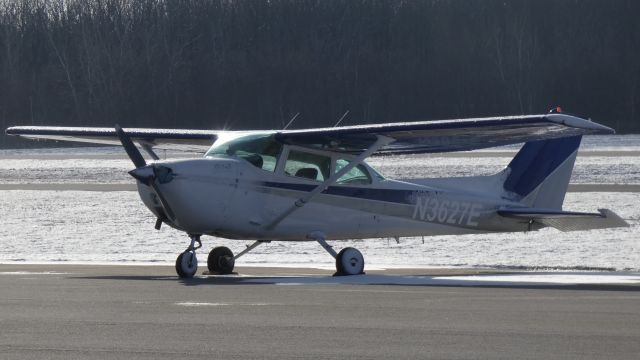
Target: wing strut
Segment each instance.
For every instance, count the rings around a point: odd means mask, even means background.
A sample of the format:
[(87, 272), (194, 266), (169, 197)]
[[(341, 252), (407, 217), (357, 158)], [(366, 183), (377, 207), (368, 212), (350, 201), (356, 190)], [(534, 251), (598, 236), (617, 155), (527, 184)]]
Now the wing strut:
[(362, 163), (366, 158), (370, 156), (378, 150), (383, 147), (396, 140), (395, 139), (377, 134), (377, 139), (368, 149), (363, 152), (346, 166), (339, 171), (335, 173), (322, 183), (317, 186), (311, 191), (304, 196), (295, 201), (291, 206), (271, 222), (264, 227), (268, 230), (272, 230), (275, 227), (293, 212), (302, 207), (314, 197), (326, 189), (351, 170)]
[(153, 147), (149, 144), (148, 143), (140, 142), (141, 147), (147, 152), (147, 154), (153, 158), (153, 160), (160, 160), (159, 156), (153, 151)]

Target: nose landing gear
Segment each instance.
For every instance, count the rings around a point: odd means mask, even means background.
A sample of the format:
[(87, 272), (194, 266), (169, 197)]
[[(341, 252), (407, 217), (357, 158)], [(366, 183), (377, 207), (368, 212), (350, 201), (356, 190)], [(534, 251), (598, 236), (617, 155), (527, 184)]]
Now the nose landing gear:
[(195, 274), (197, 270), (198, 264), (196, 254), (196, 250), (203, 246), (200, 240), (200, 235), (190, 235), (191, 242), (188, 248), (182, 253), (177, 257), (175, 266), (177, 274), (181, 278), (192, 278)]
[[(262, 244), (271, 242), (268, 240), (258, 240), (235, 256), (229, 248), (222, 246), (216, 247), (209, 253), (207, 261), (207, 267), (210, 274), (226, 275), (233, 272), (235, 264), (235, 260)], [(190, 234), (191, 244), (184, 252), (179, 255), (176, 261), (176, 272), (180, 278), (192, 278), (195, 274), (197, 270), (197, 259), (194, 251), (202, 247), (199, 234)]]

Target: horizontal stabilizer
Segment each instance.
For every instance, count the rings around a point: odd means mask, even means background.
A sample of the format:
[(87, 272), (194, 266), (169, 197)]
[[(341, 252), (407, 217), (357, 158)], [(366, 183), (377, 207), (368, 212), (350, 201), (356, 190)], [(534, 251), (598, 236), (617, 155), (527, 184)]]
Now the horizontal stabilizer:
[(629, 224), (623, 219), (613, 212), (607, 209), (598, 209), (599, 213), (592, 213), (570, 212), (531, 208), (525, 208), (521, 209), (507, 209), (499, 210), (498, 214), (504, 217), (521, 219), (552, 227), (564, 232), (597, 229), (624, 227), (629, 227)]

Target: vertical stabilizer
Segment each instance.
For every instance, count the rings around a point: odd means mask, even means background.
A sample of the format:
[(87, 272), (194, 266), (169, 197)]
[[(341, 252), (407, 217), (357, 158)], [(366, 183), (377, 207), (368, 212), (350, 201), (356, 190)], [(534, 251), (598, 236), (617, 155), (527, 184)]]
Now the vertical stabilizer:
[(503, 185), (506, 198), (519, 201), (531, 207), (551, 209), (561, 209), (571, 176), (582, 136), (575, 136), (548, 140), (527, 142), (516, 155), (507, 168), (508, 175)]

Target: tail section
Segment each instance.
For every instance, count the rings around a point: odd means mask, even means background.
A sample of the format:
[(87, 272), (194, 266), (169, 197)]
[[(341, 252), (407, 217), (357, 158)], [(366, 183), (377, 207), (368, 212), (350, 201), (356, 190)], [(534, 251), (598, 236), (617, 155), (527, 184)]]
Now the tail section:
[(500, 216), (517, 219), (528, 224), (529, 228), (534, 228), (536, 224), (544, 226), (550, 226), (562, 231), (569, 231), (623, 227), (629, 226), (624, 219), (607, 209), (599, 209), (599, 213), (585, 213), (562, 211), (562, 206), (571, 176), (581, 140), (580, 136), (541, 141), (527, 142), (517, 154), (502, 175), (505, 180), (502, 185), (505, 197), (518, 201), (528, 207), (524, 208), (504, 208), (497, 210)]
[(530, 207), (549, 209), (561, 209), (571, 176), (582, 136), (576, 136), (547, 140), (526, 142), (508, 166), (506, 179), (503, 184), (505, 194), (509, 199), (516, 200)]

